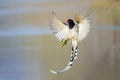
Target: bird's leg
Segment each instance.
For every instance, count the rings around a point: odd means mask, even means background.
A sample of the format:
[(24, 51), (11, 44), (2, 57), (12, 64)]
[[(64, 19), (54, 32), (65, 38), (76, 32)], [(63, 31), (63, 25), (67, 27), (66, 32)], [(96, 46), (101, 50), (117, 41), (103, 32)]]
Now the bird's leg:
[(62, 39), (61, 41), (61, 45), (62, 47), (67, 44), (67, 43), (69, 39)]

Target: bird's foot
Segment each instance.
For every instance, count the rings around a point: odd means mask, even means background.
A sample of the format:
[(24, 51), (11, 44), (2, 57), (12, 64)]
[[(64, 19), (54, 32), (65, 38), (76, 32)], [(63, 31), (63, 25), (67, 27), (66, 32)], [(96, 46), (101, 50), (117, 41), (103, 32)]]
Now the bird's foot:
[(61, 45), (62, 47), (67, 44), (68, 40), (66, 39), (62, 39), (61, 41)]

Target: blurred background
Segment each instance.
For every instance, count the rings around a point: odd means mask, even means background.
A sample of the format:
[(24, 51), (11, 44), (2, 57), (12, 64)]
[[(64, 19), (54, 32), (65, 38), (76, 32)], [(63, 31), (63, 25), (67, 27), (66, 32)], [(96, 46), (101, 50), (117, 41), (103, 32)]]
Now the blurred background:
[[(120, 80), (120, 0), (0, 0), (0, 80)], [(71, 46), (70, 45), (64, 46), (66, 47), (61, 48), (59, 41), (54, 37), (50, 29), (49, 28), (49, 21), (51, 16), (50, 15), (52, 11), (55, 11), (60, 19), (64, 21), (69, 18), (73, 18), (74, 13), (73, 12), (78, 9), (85, 9), (90, 14), (91, 18), (91, 30), (89, 34), (86, 39), (79, 43), (79, 52), (77, 60), (74, 63), (72, 68), (67, 72), (60, 75), (55, 75), (51, 73), (50, 72), (51, 69), (57, 71), (63, 69), (67, 64), (68, 63), (71, 50)]]

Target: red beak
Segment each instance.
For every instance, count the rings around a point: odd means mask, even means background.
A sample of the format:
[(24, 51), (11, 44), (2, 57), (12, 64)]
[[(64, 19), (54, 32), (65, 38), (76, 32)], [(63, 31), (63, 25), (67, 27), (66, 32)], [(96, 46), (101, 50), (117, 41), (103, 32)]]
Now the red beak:
[(69, 23), (68, 19), (66, 22)]

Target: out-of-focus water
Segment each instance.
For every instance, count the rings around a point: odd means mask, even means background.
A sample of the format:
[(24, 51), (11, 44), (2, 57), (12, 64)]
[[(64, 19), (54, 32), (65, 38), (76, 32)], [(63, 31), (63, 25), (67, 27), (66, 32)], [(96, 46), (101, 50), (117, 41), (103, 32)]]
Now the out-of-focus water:
[(47, 67), (45, 64), (44, 57), (45, 57), (42, 48), (43, 45), (41, 45), (41, 36), (46, 35), (47, 35), (50, 33), (51, 33), (49, 29), (48, 28), (40, 27), (42, 25), (36, 25), (27, 23), (24, 19), (25, 19), (23, 15), (25, 14), (36, 13), (40, 13), (42, 12), (42, 8), (33, 6), (26, 6), (24, 7), (20, 5), (24, 4), (28, 4), (37, 3), (37, 1), (38, 1), (40, 4), (42, 1), (35, 0), (36, 1), (30, 0), (32, 1), (20, 0), (11, 0), (13, 1), (5, 0), (6, 1), (2, 0), (4, 1), (0, 1), (0, 80), (45, 80), (48, 78), (45, 76), (49, 75), (46, 73), (48, 72)]
[(35, 27), (29, 28), (24, 28), (25, 27), (28, 27), (26, 26), (23, 27), (23, 26), (22, 25), (23, 28), (19, 27), (18, 28), (13, 30), (14, 29), (10, 30), (4, 30), (0, 31), (0, 35), (1, 37), (4, 36), (2, 37), (7, 36), (28, 36), (31, 35), (29, 36), (36, 35), (44, 35), (51, 34), (51, 32), (49, 28), (33, 28)]

